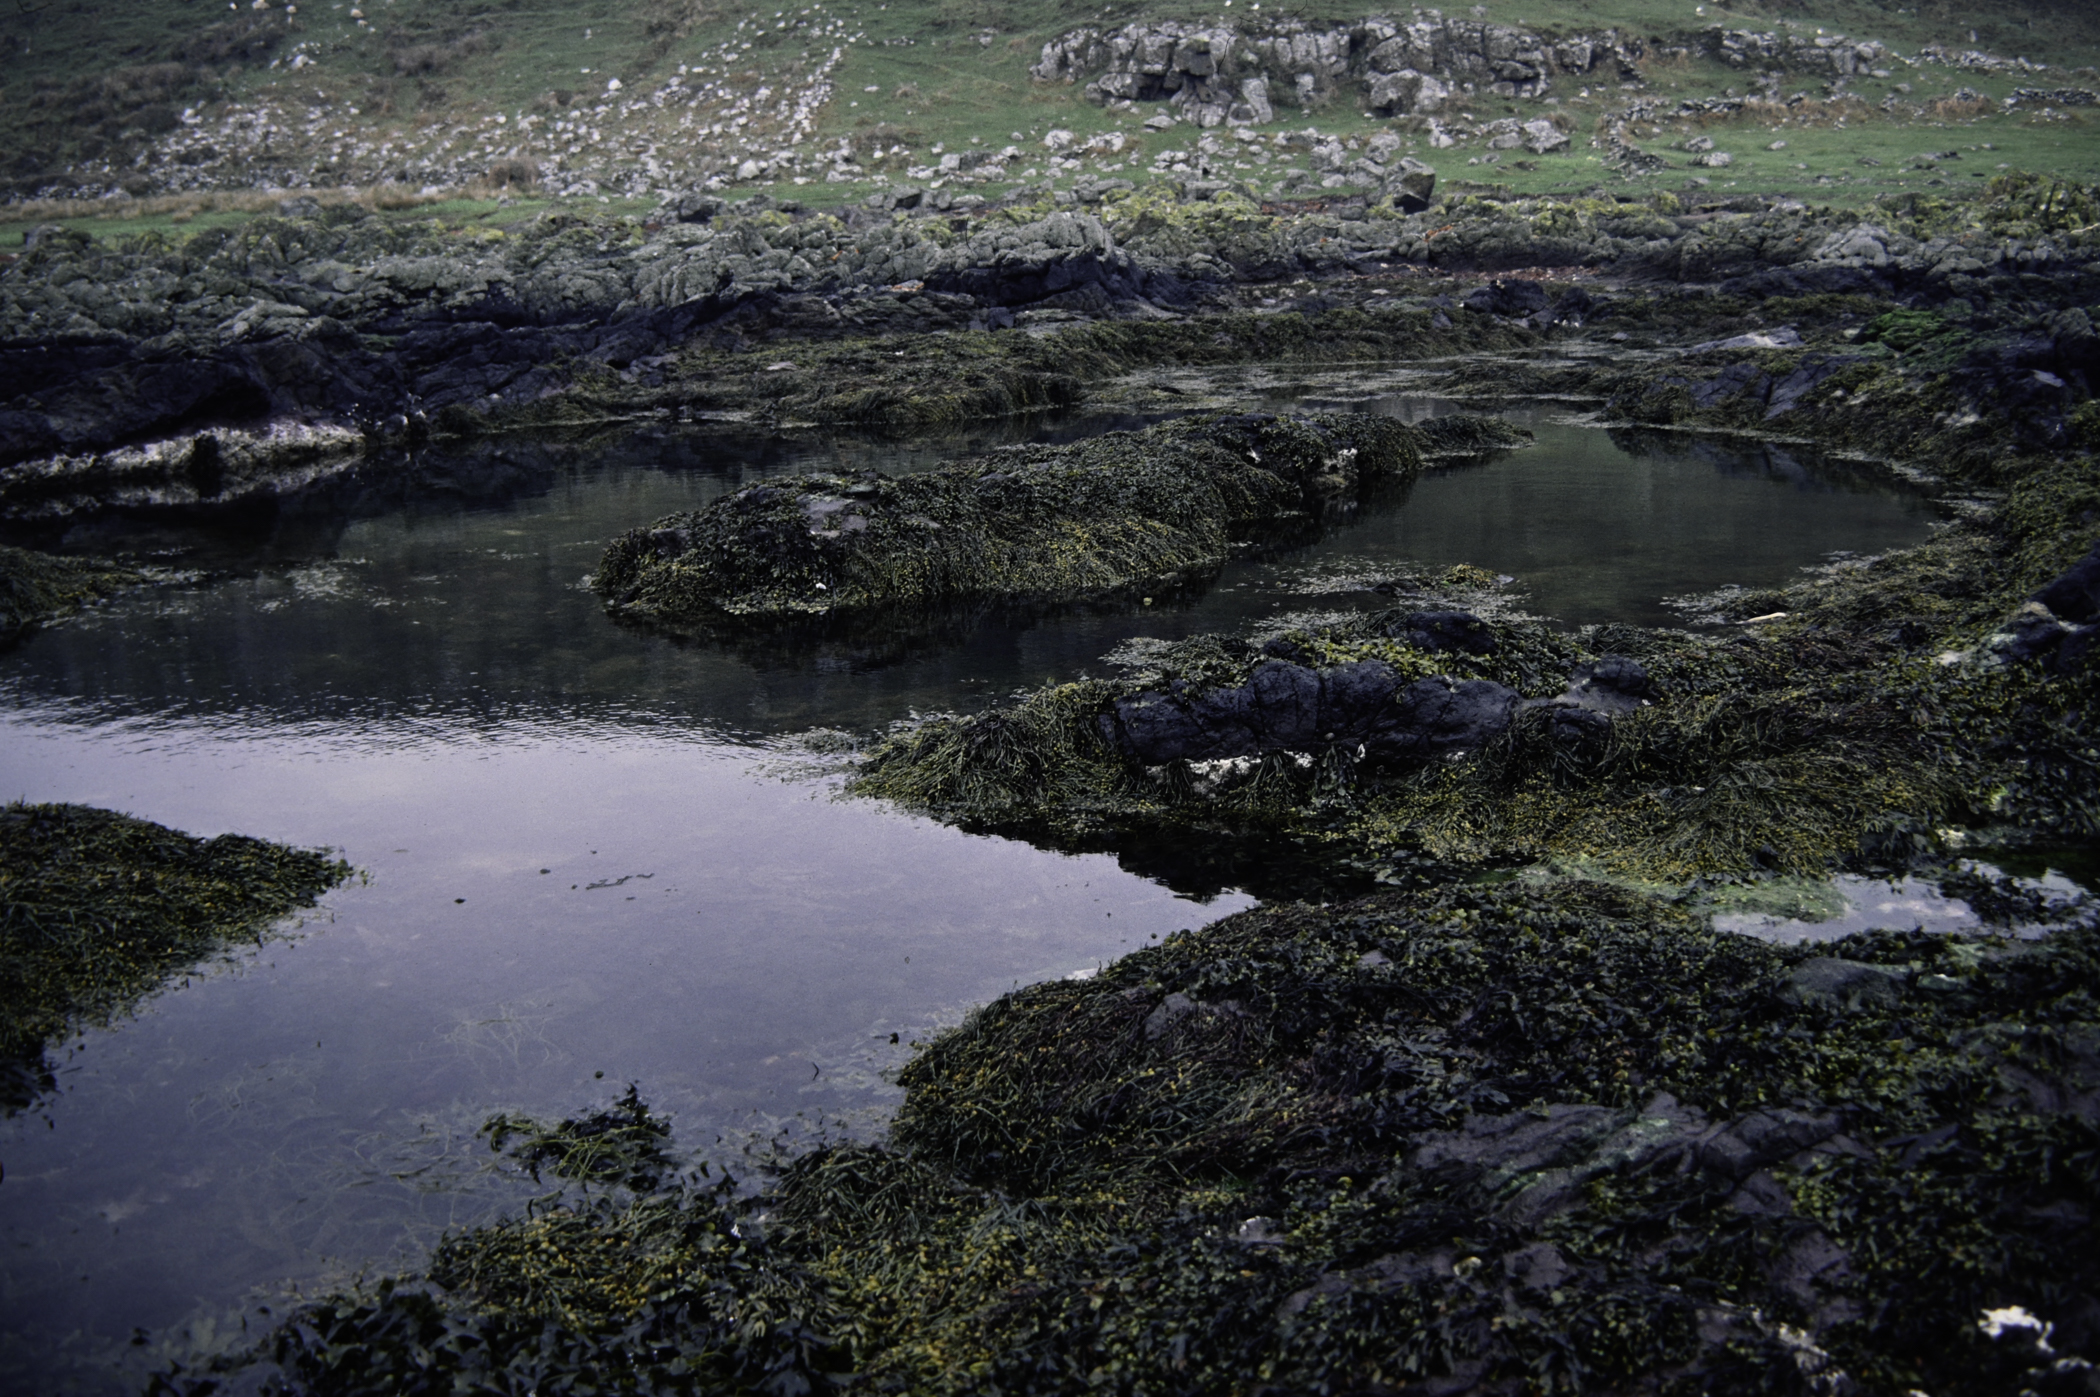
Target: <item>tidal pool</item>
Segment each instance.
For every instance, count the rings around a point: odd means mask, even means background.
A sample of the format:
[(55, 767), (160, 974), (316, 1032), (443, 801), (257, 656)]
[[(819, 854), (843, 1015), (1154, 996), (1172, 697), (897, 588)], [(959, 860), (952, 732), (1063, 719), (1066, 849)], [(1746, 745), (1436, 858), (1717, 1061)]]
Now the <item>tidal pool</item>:
[[(114, 1391), (190, 1341), (223, 1342), (291, 1288), (412, 1261), (436, 1233), (517, 1204), (529, 1186), (489, 1172), (473, 1128), (497, 1109), (559, 1114), (607, 1102), (629, 1082), (674, 1119), (682, 1148), (733, 1157), (751, 1138), (877, 1128), (896, 1095), (881, 1077), (923, 1036), (1013, 984), (1084, 972), (1148, 939), (1250, 905), (1238, 891), (1196, 901), (1100, 856), (1070, 856), (951, 830), (868, 803), (836, 801), (784, 735), (823, 727), (862, 731), (1086, 671), (1122, 641), (1232, 627), (1294, 611), (1391, 604), (1361, 583), (1393, 567), (1471, 562), (1514, 577), (1524, 607), (1568, 622), (1672, 623), (1662, 597), (1730, 584), (1771, 585), (1841, 549), (1868, 553), (1921, 540), (1933, 515), (1917, 496), (1763, 446), (1615, 436), (1531, 413), (1537, 446), (1485, 464), (1441, 469), (1382, 497), (1320, 542), (1234, 562), (1207, 585), (1134, 608), (958, 612), (906, 634), (838, 632), (726, 644), (650, 634), (609, 621), (581, 581), (616, 533), (785, 469), (920, 469), (1002, 434), (919, 447), (651, 433), (606, 443), (488, 443), (382, 484), (348, 486), (271, 516), (204, 528), (100, 529), (74, 545), (152, 549), (220, 576), (129, 595), (0, 654), (0, 786), (9, 797), (103, 805), (202, 835), (227, 830), (340, 849), (362, 872), (282, 940), (160, 994), (135, 1018), (62, 1047), (57, 1092), (0, 1128), (0, 1386), (25, 1392)], [(1083, 420), (1014, 430), (1065, 435), (1099, 427)], [(1431, 405), (1392, 399), (1381, 410), (1417, 416)]]

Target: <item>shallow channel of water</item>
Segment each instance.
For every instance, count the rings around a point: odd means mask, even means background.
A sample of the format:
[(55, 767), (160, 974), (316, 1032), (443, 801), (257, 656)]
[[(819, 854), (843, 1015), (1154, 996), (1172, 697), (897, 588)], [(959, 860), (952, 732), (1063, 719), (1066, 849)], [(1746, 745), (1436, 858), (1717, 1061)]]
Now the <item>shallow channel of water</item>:
[(1396, 565), (1472, 562), (1516, 577), (1529, 608), (1570, 622), (1674, 620), (1659, 598), (1731, 583), (1771, 584), (1839, 549), (1872, 552), (1923, 538), (1931, 515), (1918, 498), (1763, 447), (1614, 437), (1533, 414), (1539, 445), (1488, 464), (1436, 471), (1315, 545), (1232, 564), (1208, 587), (1148, 609), (954, 617), (917, 634), (732, 646), (679, 641), (610, 623), (579, 583), (614, 534), (783, 469), (920, 469), (959, 449), (653, 435), (582, 448), (502, 443), (430, 472), (420, 487), (342, 495), (235, 535), (155, 534), (154, 543), (238, 570), (225, 580), (133, 594), (0, 655), (0, 787), (8, 796), (102, 804), (204, 835), (228, 829), (342, 850), (363, 871), (286, 939), (157, 997), (135, 1019), (65, 1046), (56, 1094), (0, 1128), (0, 1388), (107, 1390), (182, 1329), (225, 1324), (250, 1297), (412, 1257), (438, 1231), (517, 1201), (521, 1186), (489, 1174), (472, 1129), (494, 1109), (562, 1113), (609, 1100), (629, 1080), (674, 1117), (688, 1149), (824, 1120), (871, 1129), (896, 1098), (881, 1076), (922, 1035), (1013, 984), (1078, 973), (1158, 935), (1249, 905), (1239, 892), (1196, 903), (1103, 857), (1072, 857), (954, 831), (870, 804), (835, 801), (821, 778), (778, 773), (779, 734), (822, 726), (861, 730), (1082, 672), (1124, 639), (1224, 629), (1295, 610), (1388, 604), (1359, 583)]

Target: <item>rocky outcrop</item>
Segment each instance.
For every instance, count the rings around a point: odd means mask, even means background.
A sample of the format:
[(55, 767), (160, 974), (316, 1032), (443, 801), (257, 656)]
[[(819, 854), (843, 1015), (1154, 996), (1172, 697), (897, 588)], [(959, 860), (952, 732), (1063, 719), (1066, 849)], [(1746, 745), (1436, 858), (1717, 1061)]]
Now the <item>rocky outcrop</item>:
[(1203, 416), (1064, 446), (1019, 448), (934, 471), (898, 477), (800, 476), (774, 480), (624, 535), (606, 551), (593, 585), (621, 615), (678, 627), (779, 620), (964, 599), (1070, 598), (1107, 594), (1220, 566), (1235, 540), (1311, 525), (1354, 508), (1363, 489), (1375, 481), (1411, 476), (1420, 464), (1413, 432), (1395, 420), (1360, 413), (1319, 417)]
[(1165, 102), (1201, 126), (1266, 122), (1265, 103), (1307, 107), (1332, 94), (1349, 93), (1385, 115), (1433, 115), (1462, 97), (1541, 98), (1562, 79), (1618, 81), (1639, 76), (1638, 64), (1658, 41), (1677, 54), (1700, 53), (1734, 67), (1841, 79), (1885, 72), (1884, 65), (1897, 61), (1884, 44), (1837, 35), (1804, 35), (1712, 27), (1659, 41), (1612, 28), (1552, 38), (1520, 27), (1418, 13), (1411, 22), (1379, 17), (1321, 29), (1298, 20), (1270, 26), (1152, 22), (1073, 30), (1046, 43), (1030, 74), (1040, 82), (1084, 83), (1087, 99), (1097, 102)]
[(1585, 76), (1602, 66), (1629, 65), (1643, 53), (1643, 40), (1611, 30), (1554, 40), (1512, 27), (1459, 19), (1418, 19), (1409, 24), (1375, 17), (1356, 24), (1322, 29), (1296, 22), (1265, 28), (1144, 21), (1109, 30), (1082, 27), (1047, 43), (1030, 75), (1044, 82), (1084, 83), (1089, 101), (1166, 102), (1199, 126), (1262, 123), (1275, 101), (1303, 107), (1339, 90), (1357, 93), (1386, 113), (1434, 113), (1457, 92), (1528, 98), (1544, 96), (1556, 78)]
[(138, 446), (73, 454), (59, 453), (0, 472), (0, 521), (38, 529), (110, 510), (161, 511), (206, 508), (221, 510), (305, 491), (354, 469), (365, 456), (365, 435), (347, 427), (311, 426), (285, 422), (255, 432), (236, 428), (183, 433)]
[[(1095, 180), (1059, 197), (971, 211), (897, 207), (818, 215), (767, 200), (727, 206), (709, 195), (673, 200), (656, 219), (594, 219), (558, 212), (502, 231), (379, 219), (353, 207), (315, 208), (177, 240), (158, 235), (98, 241), (62, 229), (44, 232), (0, 274), (0, 465), (62, 457), (58, 474), (79, 474), (81, 459), (234, 429), (254, 433), (282, 423), (328, 424), (384, 437), (468, 429), (491, 413), (558, 413), (586, 383), (644, 395), (675, 380), (685, 347), (1037, 326), (1079, 318), (1157, 319), (1246, 297), (1234, 287), (1378, 273), (1404, 264), (1453, 271), (1583, 266), (1627, 278), (1717, 284), (1744, 298), (1838, 293), (1935, 299), (2078, 298), (2097, 244), (2087, 221), (2068, 223), (2045, 182), (2009, 176), (1989, 188), (2024, 237), (1884, 212), (1875, 218), (1749, 202), (1692, 212), (1674, 201), (1437, 199), (1435, 172), (1383, 133), (1356, 148), (1306, 136), (1314, 161), (1365, 191), (1301, 211), (1260, 205), (1245, 188), (1199, 175), (1141, 190)], [(2100, 362), (2085, 311), (2066, 309), (1987, 363), (1963, 366), (2060, 424)], [(1600, 312), (1589, 291), (1515, 277), (1465, 293), (1463, 306), (1535, 332), (1590, 322)], [(1850, 362), (1849, 351), (1794, 369), (1763, 401), (1780, 413)], [(1414, 310), (1446, 329), (1459, 305), (1449, 296), (1364, 301), (1360, 308), (1399, 323)], [(1564, 136), (1552, 122), (1502, 119), (1481, 134), (1515, 148)], [(1069, 401), (1070, 393), (1031, 390), (983, 399), (971, 414)], [(843, 400), (873, 383), (840, 387), (822, 418), (864, 420), (879, 404)], [(797, 380), (754, 380), (745, 398), (770, 404)], [(652, 400), (674, 410), (720, 394), (698, 386)], [(1739, 395), (1750, 383), (1696, 386), (1687, 392)], [(1308, 312), (1337, 304), (1325, 293), (1292, 304)]]
[(1887, 47), (1879, 42), (1853, 40), (1841, 35), (1783, 33), (1711, 28), (1700, 35), (1701, 46), (1713, 57), (1734, 67), (1836, 77), (1863, 76), (1895, 60)]

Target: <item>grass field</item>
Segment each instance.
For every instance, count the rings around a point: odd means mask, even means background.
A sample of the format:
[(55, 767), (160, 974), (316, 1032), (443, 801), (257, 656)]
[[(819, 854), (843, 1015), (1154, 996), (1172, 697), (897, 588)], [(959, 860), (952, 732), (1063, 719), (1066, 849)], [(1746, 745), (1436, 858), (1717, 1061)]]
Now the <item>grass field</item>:
[[(1040, 140), (1049, 129), (1125, 134), (1124, 151), (1090, 160), (1088, 171), (1143, 180), (1162, 157), (1194, 152), (1200, 132), (1144, 130), (1151, 107), (1119, 113), (1088, 106), (1074, 87), (1034, 83), (1026, 75), (1044, 40), (1078, 25), (1167, 16), (1254, 21), (1253, 3), (1084, 6), (1027, 0), (898, 0), (743, 11), (709, 0), (420, 0), (308, 0), (294, 7), (213, 9), (214, 0), (54, 1), (0, 18), (0, 169), (123, 168), (170, 123), (255, 113), (265, 149), (324, 151), (311, 184), (400, 182), (393, 204), (427, 189), (424, 212), (459, 218), (505, 217), (544, 205), (535, 198), (429, 204), (467, 182), (414, 173), (435, 158), (469, 169), (509, 156), (584, 172), (646, 167), (656, 187), (677, 183), (682, 171), (733, 170), (741, 153), (789, 146), (789, 121), (767, 99), (830, 84), (793, 144), (801, 154), (851, 143), (870, 182), (897, 179), (936, 162), (935, 151), (1015, 145), (1025, 154), (979, 194), (1052, 178)], [(1934, 41), (2050, 63), (2047, 78), (1892, 61), (1888, 79), (1853, 79), (1841, 111), (1817, 101), (1793, 113), (1636, 125), (1629, 136), (1673, 167), (1629, 182), (1636, 187), (1786, 195), (1846, 206), (1910, 188), (1957, 188), (2009, 166), (2100, 179), (2100, 107), (2041, 117), (1997, 104), (2016, 86), (2094, 84), (2069, 72), (2100, 60), (2100, 8), (2028, 4), (1883, 6), (1870, 0), (1736, 7), (1661, 0), (1493, 0), (1469, 13), (1555, 32), (1615, 26), (1664, 39), (1714, 25), (1840, 32), (1884, 41), (1906, 56)], [(1519, 193), (1566, 193), (1620, 182), (1588, 138), (1633, 96), (1669, 107), (1682, 98), (1746, 92), (1746, 74), (1705, 60), (1657, 59), (1644, 65), (1642, 90), (1557, 88), (1555, 105), (1473, 100), (1463, 114), (1475, 121), (1559, 111), (1576, 129), (1572, 148), (1554, 156), (1504, 152), (1490, 163), (1477, 143), (1435, 152), (1412, 130), (1404, 147), (1454, 179), (1499, 185)], [(261, 191), (225, 191), (0, 209), (0, 248), (19, 244), (28, 226), (55, 219), (99, 233), (220, 226), (276, 204)], [(1286, 109), (1253, 147), (1225, 140), (1211, 167), (1269, 193), (1294, 162), (1270, 138), (1308, 125), (1343, 139), (1364, 138), (1393, 125), (1341, 101), (1313, 114)], [(676, 78), (720, 96), (719, 108), (674, 120), (672, 107), (606, 116), (611, 82), (631, 97)], [(732, 183), (823, 206), (859, 196), (871, 185), (766, 173)], [(1259, 15), (1341, 23), (1363, 10), (1295, 1), (1261, 6)], [(1693, 168), (1680, 142), (1700, 133), (1734, 157), (1727, 169)], [(636, 176), (593, 199), (603, 209), (642, 208)], [(1785, 81), (1780, 92), (1828, 95), (1819, 81)], [(1991, 100), (1963, 108), (1941, 105), (1963, 88)]]

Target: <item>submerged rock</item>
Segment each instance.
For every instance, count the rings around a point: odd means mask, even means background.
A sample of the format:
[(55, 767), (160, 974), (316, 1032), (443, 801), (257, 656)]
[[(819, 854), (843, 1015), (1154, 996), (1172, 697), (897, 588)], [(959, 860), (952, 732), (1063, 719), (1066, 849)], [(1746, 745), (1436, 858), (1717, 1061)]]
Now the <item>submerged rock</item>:
[(76, 611), (113, 592), (145, 582), (147, 577), (133, 569), (94, 559), (70, 558), (0, 545), (0, 645), (5, 645), (36, 627)]

